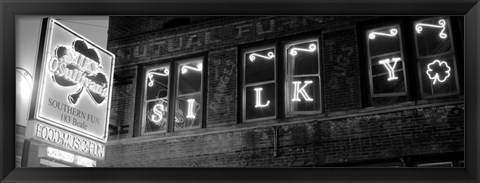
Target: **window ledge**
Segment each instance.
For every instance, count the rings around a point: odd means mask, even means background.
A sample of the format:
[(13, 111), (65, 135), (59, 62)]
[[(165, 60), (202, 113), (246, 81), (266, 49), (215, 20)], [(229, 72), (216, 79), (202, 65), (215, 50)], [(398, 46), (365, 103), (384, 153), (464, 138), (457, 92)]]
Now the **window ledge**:
[(360, 109), (359, 110), (360, 113), (370, 112), (386, 110), (399, 108), (411, 106), (415, 106), (415, 102), (413, 101), (407, 101), (409, 102), (404, 102), (392, 105), (383, 106), (369, 107), (364, 108)]
[(422, 103), (418, 101), (412, 102), (406, 102), (395, 105), (384, 106), (380, 107), (372, 107), (366, 108), (359, 110), (359, 113), (363, 115), (367, 114), (376, 113), (374, 114), (393, 112), (408, 110), (422, 108), (426, 108), (438, 106), (450, 105), (463, 104), (465, 100), (456, 100), (452, 101), (448, 101), (433, 103)]

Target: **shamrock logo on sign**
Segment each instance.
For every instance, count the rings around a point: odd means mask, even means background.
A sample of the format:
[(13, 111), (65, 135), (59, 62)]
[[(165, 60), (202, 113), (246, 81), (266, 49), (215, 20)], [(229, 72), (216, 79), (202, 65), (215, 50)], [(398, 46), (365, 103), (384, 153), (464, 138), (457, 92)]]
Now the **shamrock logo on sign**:
[(430, 79), (430, 80), (434, 80), (433, 81), (434, 86), (437, 82), (445, 82), (450, 75), (451, 68), (449, 66), (445, 61), (434, 60), (434, 61), (428, 64), (426, 73)]
[(65, 46), (59, 46), (54, 50), (54, 55), (50, 60), (48, 64), (48, 69), (53, 73), (52, 78), (54, 83), (64, 87), (77, 87), (76, 92), (69, 94), (67, 98), (71, 104), (76, 104), (82, 92), (85, 90), (96, 104), (101, 104), (106, 98), (108, 91), (108, 81), (106, 75), (100, 71), (102, 70), (101, 60), (97, 52), (93, 48), (89, 48), (86, 42), (82, 40), (77, 40), (72, 43), (71, 49)]

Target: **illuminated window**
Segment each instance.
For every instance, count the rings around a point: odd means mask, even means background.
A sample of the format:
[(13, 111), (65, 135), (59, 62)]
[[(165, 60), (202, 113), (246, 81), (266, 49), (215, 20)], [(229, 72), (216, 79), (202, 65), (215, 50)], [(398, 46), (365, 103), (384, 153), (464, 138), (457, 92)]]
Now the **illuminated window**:
[(427, 98), (459, 94), (459, 86), (458, 82), (456, 60), (451, 33), (450, 22), (448, 18), (440, 17), (435, 18), (424, 19), (414, 22), (415, 45), (417, 58), (418, 70), (420, 85), (420, 93), (423, 98)]
[(407, 100), (407, 90), (404, 53), (402, 43), (402, 39), (401, 28), (399, 24), (389, 25), (366, 30), (367, 49), (368, 55), (370, 91), (372, 105), (385, 105)]
[[(169, 63), (152, 66), (145, 68), (145, 74), (143, 99), (142, 116), (142, 134), (157, 133), (194, 128), (200, 128), (202, 123), (202, 104), (203, 100), (202, 96), (203, 86), (203, 60), (202, 58), (180, 61), (173, 64)], [(176, 81), (174, 87), (171, 83), (173, 75)], [(174, 104), (169, 103), (173, 98)], [(175, 110), (169, 110), (174, 107)]]
[(180, 63), (177, 68), (178, 70), (177, 75), (177, 86), (178, 86), (176, 102), (175, 119), (175, 130), (194, 128), (200, 128), (202, 121), (202, 96), (203, 74), (203, 60), (197, 59), (195, 60), (191, 60)]
[(286, 103), (285, 107), (287, 114), (312, 113), (322, 111), (321, 90), (320, 65), (320, 58), (319, 53), (318, 40), (313, 39), (311, 40), (305, 40), (296, 42), (292, 42), (285, 45), (285, 62), (286, 68), (285, 91)]
[(370, 101), (365, 101), (370, 105), (375, 106), (393, 104), (410, 100), (426, 99), (443, 97), (447, 100), (453, 99), (460, 94), (461, 76), (457, 68), (462, 66), (462, 53), (456, 53), (454, 47), (455, 39), (450, 21), (456, 22), (461, 20), (449, 17), (429, 17), (421, 19), (406, 19), (393, 21), (374, 27), (372, 26), (365, 28), (363, 34), (366, 45), (365, 53), (368, 64), (369, 84)]
[(276, 95), (277, 95), (275, 82), (276, 80), (276, 56), (275, 58), (276, 53), (274, 47), (264, 47), (244, 51), (242, 55), (243, 65), (243, 101), (244, 103), (243, 108), (245, 121), (250, 121), (264, 119), (275, 118), (277, 113), (276, 102)]
[(169, 64), (165, 64), (154, 67), (148, 68), (146, 71), (144, 96), (145, 100), (143, 104), (144, 108), (144, 115), (145, 121), (144, 126), (144, 133), (157, 132), (163, 132), (167, 131), (168, 111), (169, 106), (168, 104), (169, 94), (170, 66)]

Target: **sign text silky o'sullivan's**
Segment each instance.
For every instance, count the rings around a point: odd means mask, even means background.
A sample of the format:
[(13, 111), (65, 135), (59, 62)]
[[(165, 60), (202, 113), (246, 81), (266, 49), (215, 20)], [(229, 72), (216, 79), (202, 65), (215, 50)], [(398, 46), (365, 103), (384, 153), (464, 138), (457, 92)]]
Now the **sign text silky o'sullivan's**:
[(104, 158), (105, 149), (104, 145), (96, 142), (67, 132), (47, 125), (44, 125), (40, 123), (36, 123), (34, 130), (35, 138), (55, 144), (68, 149), (102, 159)]
[(53, 74), (52, 80), (56, 83), (61, 86), (67, 87), (72, 86), (77, 86), (78, 90), (68, 96), (68, 101), (72, 104), (76, 104), (81, 92), (85, 89), (88, 92), (95, 103), (100, 104), (104, 101), (108, 94), (108, 80), (104, 73), (100, 72), (102, 68), (100, 57), (99, 57), (97, 52), (93, 49), (88, 48), (87, 43), (81, 40), (75, 40), (72, 44), (72, 49), (62, 45), (57, 47), (54, 52), (54, 56), (51, 57), (46, 68)]
[(79, 34), (57, 21), (51, 18), (45, 18), (43, 22), (40, 41), (40, 45), (44, 45), (39, 48), (36, 69), (40, 72), (35, 72), (35, 76), (37, 85), (33, 88), (30, 113), (29, 119), (33, 121), (39, 121), (44, 123), (86, 138), (100, 142), (106, 143), (108, 136), (108, 127), (110, 116), (110, 108), (115, 60), (115, 55)]

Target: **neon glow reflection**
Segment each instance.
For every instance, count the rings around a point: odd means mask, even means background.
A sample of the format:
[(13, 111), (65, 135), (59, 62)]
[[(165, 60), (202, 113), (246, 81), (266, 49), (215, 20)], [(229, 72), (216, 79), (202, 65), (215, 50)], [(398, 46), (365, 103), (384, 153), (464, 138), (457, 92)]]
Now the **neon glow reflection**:
[[(434, 60), (434, 61), (428, 64), (427, 66), (427, 70), (426, 72), (430, 79), (433, 80), (433, 85), (434, 85), (438, 82), (445, 82), (450, 75), (451, 68), (449, 66), (445, 61)], [(445, 72), (446, 74), (445, 78), (441, 79), (439, 75), (439, 73), (434, 73), (432, 77), (432, 75), (433, 69), (432, 71), (431, 67), (433, 64), (437, 64), (441, 67), (443, 65), (445, 65), (447, 69)]]
[(368, 37), (370, 38), (368, 39), (372, 39), (372, 40), (376, 38), (376, 35), (378, 35), (392, 37), (396, 36), (398, 32), (398, 30), (394, 28), (391, 28), (389, 32), (391, 33), (387, 34), (389, 33), (377, 32), (373, 32), (369, 33)]
[(30, 73), (24, 69), (19, 67), (16, 68), (17, 75), (16, 79), (17, 85), (16, 84), (17, 90), (18, 91), (20, 91), (20, 94), (23, 99), (28, 100), (30, 99), (31, 92), (33, 87), (33, 79)]
[(443, 39), (447, 38), (447, 34), (444, 33), (444, 32), (446, 28), (446, 21), (444, 19), (440, 19), (439, 21), (439, 25), (429, 24), (419, 23), (415, 25), (416, 32), (419, 34), (422, 32), (424, 26), (427, 27), (437, 28), (441, 28), (442, 29), (440, 33), (439, 32), (439, 37)]
[[(389, 72), (389, 76), (388, 81), (393, 80), (395, 80), (399, 78), (395, 76), (395, 69), (397, 62), (401, 60), (401, 58), (399, 57), (394, 57), (390, 60), (391, 59), (384, 59), (379, 61), (379, 64), (383, 64), (388, 71)], [(394, 62), (393, 65), (394, 66), (390, 65), (390, 62)]]
[(316, 45), (312, 43), (313, 44), (310, 44), (308, 49), (299, 48), (295, 47), (290, 50), (289, 54), (293, 56), (295, 56), (299, 53), (296, 51), (311, 52), (312, 52), (316, 50)]

